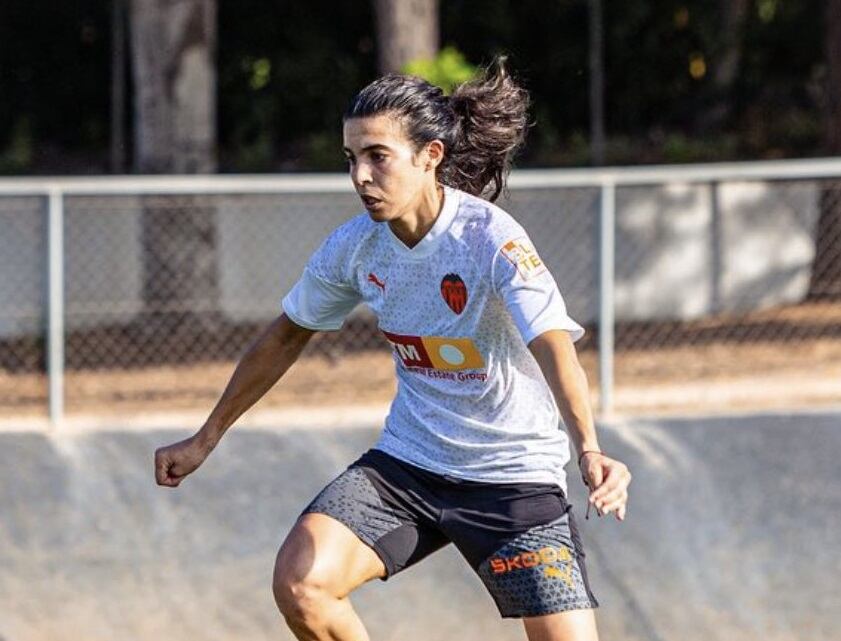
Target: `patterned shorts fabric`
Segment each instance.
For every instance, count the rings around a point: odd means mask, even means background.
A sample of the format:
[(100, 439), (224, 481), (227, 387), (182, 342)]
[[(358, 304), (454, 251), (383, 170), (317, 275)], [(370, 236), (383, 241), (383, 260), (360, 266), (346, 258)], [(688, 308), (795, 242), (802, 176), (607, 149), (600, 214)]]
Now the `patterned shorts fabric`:
[(343, 523), (380, 556), (386, 568), (386, 579), (452, 542), (474, 569), (490, 593), (503, 617), (528, 617), (599, 606), (588, 584), (584, 553), (572, 513), (561, 488), (557, 485), (529, 483), (492, 484), (439, 475), (414, 466), (375, 449), (367, 452), (324, 488), (302, 513), (323, 513)]

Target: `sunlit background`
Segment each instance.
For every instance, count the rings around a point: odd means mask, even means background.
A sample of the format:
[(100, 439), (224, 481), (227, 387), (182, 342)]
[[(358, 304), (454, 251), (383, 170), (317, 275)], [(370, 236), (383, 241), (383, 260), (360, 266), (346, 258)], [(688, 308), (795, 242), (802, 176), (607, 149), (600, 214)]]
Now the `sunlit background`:
[[(115, 639), (290, 639), (271, 599), (273, 553), (314, 492), (373, 442), (396, 388), (391, 355), (368, 309), (359, 307), (340, 332), (318, 335), (292, 370), (230, 434), (199, 472), (174, 493), (154, 487), (151, 460), (154, 449), (199, 428), (248, 343), (280, 312), (279, 303), (327, 232), (360, 211), (341, 153), (341, 114), (353, 93), (384, 72), (418, 74), (450, 91), (500, 55), (532, 96), (532, 127), (501, 204), (525, 226), (561, 288), (571, 314), (588, 329), (579, 346), (606, 448), (627, 461), (635, 475), (628, 523), (584, 523), (603, 637), (646, 640), (837, 640), (837, 520), (841, 496), (832, 468), (841, 452), (841, 112), (841, 0), (721, 0), (604, 2), (600, 0), (377, 0), (355, 2), (242, 0), (130, 0), (62, 2), (10, 0), (0, 10), (0, 641), (94, 641)], [(479, 582), (450, 550), (402, 577), (363, 589), (356, 602), (375, 639), (524, 639), (517, 622), (500, 623)], [(571, 498), (579, 503), (583, 492), (570, 472)]]

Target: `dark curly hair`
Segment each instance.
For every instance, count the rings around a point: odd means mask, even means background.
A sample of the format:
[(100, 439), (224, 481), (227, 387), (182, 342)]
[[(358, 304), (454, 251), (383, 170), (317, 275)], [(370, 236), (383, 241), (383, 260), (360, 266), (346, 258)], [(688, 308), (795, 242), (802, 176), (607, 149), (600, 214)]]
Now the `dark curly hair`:
[(523, 143), (528, 125), (527, 110), (530, 102), (528, 93), (516, 83), (506, 69), (504, 57), (498, 57), (474, 79), (459, 86), (449, 97), (440, 88), (414, 76), (390, 74), (380, 78), (367, 86), (354, 97), (344, 115), (344, 120), (390, 112), (402, 121), (406, 135), (418, 150), (434, 139), (442, 140), (445, 148), (444, 159), (437, 169), (440, 182), (478, 196), (488, 191), (487, 200), (495, 201), (504, 190), (514, 154)]

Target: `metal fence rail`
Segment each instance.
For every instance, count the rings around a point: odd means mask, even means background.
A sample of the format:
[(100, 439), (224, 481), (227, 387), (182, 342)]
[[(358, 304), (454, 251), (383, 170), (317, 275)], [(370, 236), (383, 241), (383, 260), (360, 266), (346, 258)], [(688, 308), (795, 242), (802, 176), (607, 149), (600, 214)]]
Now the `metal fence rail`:
[[(841, 280), (841, 159), (682, 166), (514, 172), (507, 199), (500, 203), (524, 224), (559, 283), (573, 315), (591, 329), (582, 348), (597, 351), (600, 409), (609, 412), (614, 402), (614, 385), (643, 384), (657, 372), (679, 381), (715, 368), (734, 372), (773, 366), (775, 356), (795, 344), (830, 360), (841, 353), (841, 291), (833, 289)], [(183, 363), (234, 359), (257, 330), (278, 312), (280, 298), (296, 279), (308, 256), (332, 228), (361, 210), (346, 175), (296, 175), (292, 176), (239, 176), (0, 179), (0, 400), (0, 413), (14, 413), (25, 398), (37, 397), (40, 376), (48, 381), (49, 416), (54, 424), (62, 420), (65, 398), (72, 400), (76, 390), (65, 387), (65, 372), (121, 371)], [(320, 337), (309, 351), (336, 357), (352, 351), (384, 349), (371, 316), (360, 308), (340, 334)]]

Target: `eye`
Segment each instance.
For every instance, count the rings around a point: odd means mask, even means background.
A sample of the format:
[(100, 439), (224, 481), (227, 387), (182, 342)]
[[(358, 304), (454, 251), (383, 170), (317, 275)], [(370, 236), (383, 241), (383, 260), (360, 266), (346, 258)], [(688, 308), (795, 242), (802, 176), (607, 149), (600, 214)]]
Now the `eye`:
[(372, 160), (375, 162), (380, 162), (384, 161), (387, 157), (385, 154), (377, 152), (373, 152), (371, 155)]
[(347, 156), (344, 159), (347, 165), (351, 166), (354, 164), (355, 160), (353, 157)]

